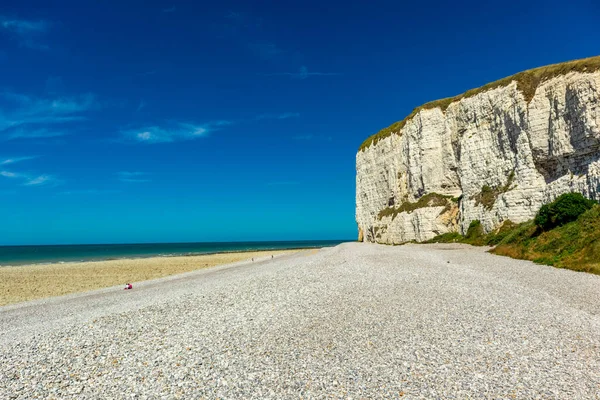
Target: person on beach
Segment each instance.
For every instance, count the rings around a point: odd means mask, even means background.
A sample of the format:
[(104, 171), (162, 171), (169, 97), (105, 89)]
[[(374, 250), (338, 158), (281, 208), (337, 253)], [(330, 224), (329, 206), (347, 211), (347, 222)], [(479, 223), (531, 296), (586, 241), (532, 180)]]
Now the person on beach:
[(127, 283), (125, 288), (123, 289), (126, 290), (132, 289), (132, 285), (133, 284)]

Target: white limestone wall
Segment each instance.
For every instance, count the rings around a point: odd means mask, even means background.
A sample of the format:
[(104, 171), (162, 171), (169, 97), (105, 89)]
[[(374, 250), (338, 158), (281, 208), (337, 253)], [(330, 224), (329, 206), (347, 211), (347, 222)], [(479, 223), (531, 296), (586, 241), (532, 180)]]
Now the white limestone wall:
[[(356, 220), (366, 240), (384, 243), (400, 243), (412, 240), (422, 241), (449, 231), (465, 232), (472, 220), (479, 219), (487, 232), (507, 220), (519, 223), (533, 218), (541, 205), (566, 192), (578, 191), (591, 198), (600, 200), (600, 72), (590, 73), (571, 73), (543, 82), (528, 105), (515, 82), (505, 87), (497, 88), (451, 104), (445, 112), (440, 109), (423, 110), (405, 124), (402, 130), (359, 152), (356, 157)], [(390, 205), (397, 206), (406, 201), (414, 202), (423, 195), (433, 192), (462, 198), (456, 209), (440, 214), (444, 207), (424, 208), (390, 217), (378, 218), (379, 212)], [(514, 177), (507, 192), (499, 195), (491, 210), (476, 204), (475, 198), (483, 186), (504, 187), (512, 173)], [(373, 229), (378, 228), (376, 238)]]

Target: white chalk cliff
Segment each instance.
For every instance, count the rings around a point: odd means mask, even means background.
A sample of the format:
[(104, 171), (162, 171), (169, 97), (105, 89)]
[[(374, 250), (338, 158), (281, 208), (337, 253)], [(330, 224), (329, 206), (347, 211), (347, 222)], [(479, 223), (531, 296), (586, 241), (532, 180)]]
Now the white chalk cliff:
[(600, 56), (589, 59), (528, 71), (480, 89), (468, 92), (436, 107), (435, 102), (416, 110), (407, 119), (368, 139), (356, 155), (356, 218), (359, 229), (359, 240), (391, 244), (427, 240), (442, 233), (459, 232), (464, 234), (473, 220), (480, 220), (485, 231), (491, 231), (507, 220), (517, 223), (532, 219), (543, 204), (552, 201), (562, 193), (574, 191), (600, 201), (600, 69)]

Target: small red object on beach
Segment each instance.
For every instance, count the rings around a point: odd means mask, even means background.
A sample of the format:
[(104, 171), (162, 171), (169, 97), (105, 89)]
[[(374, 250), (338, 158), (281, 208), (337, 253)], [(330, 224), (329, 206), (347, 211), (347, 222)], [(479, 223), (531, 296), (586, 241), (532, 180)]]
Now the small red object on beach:
[(127, 283), (125, 288), (124, 289), (124, 290), (128, 290), (133, 288), (132, 285), (133, 284)]

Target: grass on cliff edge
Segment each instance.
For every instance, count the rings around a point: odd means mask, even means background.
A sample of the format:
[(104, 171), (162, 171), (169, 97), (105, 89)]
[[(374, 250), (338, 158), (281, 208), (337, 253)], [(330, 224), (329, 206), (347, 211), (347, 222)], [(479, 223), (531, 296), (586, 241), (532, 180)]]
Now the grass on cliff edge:
[(417, 113), (423, 110), (439, 108), (444, 112), (451, 103), (467, 98), (471, 97), (489, 90), (507, 86), (513, 81), (517, 81), (517, 89), (522, 92), (527, 103), (531, 101), (539, 84), (554, 77), (566, 74), (570, 72), (592, 72), (600, 70), (600, 56), (562, 63), (550, 65), (524, 71), (516, 74), (468, 91), (462, 94), (456, 96), (433, 101), (416, 108), (405, 118), (381, 130), (364, 141), (359, 148), (359, 152), (363, 150), (394, 133), (399, 134), (401, 130), (409, 120), (413, 118)]
[(574, 221), (544, 232), (532, 220), (521, 224), (515, 224), (507, 221), (495, 231), (485, 234), (479, 221), (472, 221), (466, 236), (456, 233), (448, 233), (432, 239), (427, 243), (443, 243), (456, 242), (477, 245), (488, 245), (495, 246), (490, 252), (494, 254), (532, 261), (561, 268), (600, 274), (600, 205), (596, 205), (582, 214)]

